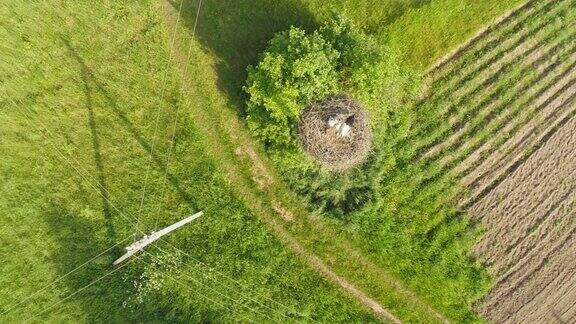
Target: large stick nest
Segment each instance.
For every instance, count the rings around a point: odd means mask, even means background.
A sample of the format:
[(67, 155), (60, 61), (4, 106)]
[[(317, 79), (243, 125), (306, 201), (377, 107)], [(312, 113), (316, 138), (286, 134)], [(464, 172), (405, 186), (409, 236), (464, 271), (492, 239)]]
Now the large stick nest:
[(366, 159), (370, 152), (372, 140), (372, 133), (369, 121), (369, 116), (359, 103), (346, 96), (331, 96), (320, 102), (313, 103), (301, 114), (299, 126), (299, 137), (305, 151), (326, 168), (337, 171), (342, 171), (357, 165)]

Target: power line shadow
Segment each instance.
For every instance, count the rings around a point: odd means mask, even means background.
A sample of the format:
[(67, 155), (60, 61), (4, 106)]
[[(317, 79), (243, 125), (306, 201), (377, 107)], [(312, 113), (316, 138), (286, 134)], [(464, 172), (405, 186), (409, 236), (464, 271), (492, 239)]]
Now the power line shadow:
[[(101, 227), (100, 221), (77, 215), (79, 211), (69, 210), (63, 205), (53, 201), (46, 212), (44, 218), (56, 243), (49, 258), (49, 262), (53, 263), (60, 279), (47, 291), (56, 291), (62, 294), (59, 298), (65, 298), (76, 291), (72, 298), (67, 299), (65, 303), (53, 309), (49, 309), (41, 315), (48, 316), (62, 307), (79, 306), (86, 321), (90, 323), (98, 323), (134, 320), (130, 318), (141, 315), (127, 312), (120, 305), (134, 293), (132, 282), (124, 278), (135, 278), (140, 270), (136, 267), (126, 267), (94, 284), (86, 287), (91, 282), (113, 269), (112, 262), (119, 254), (119, 245), (94, 259), (94, 256), (105, 251), (110, 247), (107, 237), (100, 238), (98, 234)], [(41, 294), (32, 298), (28, 303), (33, 303), (35, 299), (43, 298)], [(116, 304), (120, 307), (109, 307)], [(66, 290), (61, 288), (64, 283)]]
[[(107, 107), (112, 111), (123, 127), (125, 127), (131, 135), (143, 149), (151, 158), (156, 167), (164, 173), (168, 181), (182, 199), (194, 209), (199, 209), (192, 196), (187, 192), (185, 187), (181, 184), (179, 179), (167, 169), (167, 166), (160, 156), (153, 150), (152, 146), (130, 120), (128, 116), (119, 107), (117, 101), (110, 93), (99, 79), (66, 38), (60, 36), (60, 40), (64, 43), (70, 54), (77, 62), (81, 68), (82, 78), (85, 84), (92, 84), (97, 92), (103, 97), (107, 104)], [(101, 165), (101, 155), (98, 153), (100, 144), (96, 133), (94, 130), (93, 142), (95, 149), (95, 159), (98, 165), (100, 162), (99, 170), (102, 170)], [(101, 180), (105, 180), (103, 177)]]

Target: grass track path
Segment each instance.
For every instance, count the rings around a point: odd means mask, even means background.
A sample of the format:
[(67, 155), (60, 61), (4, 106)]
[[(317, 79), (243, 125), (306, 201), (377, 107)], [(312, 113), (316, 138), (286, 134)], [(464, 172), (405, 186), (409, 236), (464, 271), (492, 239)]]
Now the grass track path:
[[(317, 257), (308, 252), (284, 227), (277, 218), (271, 216), (268, 209), (242, 176), (244, 170), (239, 170), (240, 160), (236, 166), (230, 161), (230, 152), (219, 150), (212, 150), (210, 154), (217, 156), (228, 153), (229, 156), (217, 160), (225, 163), (220, 163), (221, 167), (225, 170), (230, 180), (230, 185), (238, 192), (240, 197), (250, 206), (254, 213), (260, 217), (284, 244), (288, 245), (295, 253), (306, 260), (312, 267), (348, 292), (382, 319), (396, 323), (402, 323), (399, 319), (367, 295), (333, 271)], [(189, 80), (190, 76), (186, 71), (186, 54), (176, 47), (171, 49), (174, 53), (175, 59), (182, 83), (183, 93), (188, 93), (191, 86)], [(198, 126), (207, 136), (207, 140), (212, 144), (211, 148), (230, 147), (229, 143), (221, 143), (228, 140), (215, 133), (212, 122), (198, 122)], [(254, 148), (238, 130), (240, 123), (234, 118), (229, 120), (228, 126), (225, 134), (242, 143), (242, 148), (251, 152), (255, 152)], [(169, 26), (176, 24), (174, 11), (171, 5), (163, 1), (163, 5), (166, 11), (166, 21)], [(204, 121), (203, 112), (193, 110), (196, 120)], [(259, 158), (254, 154), (247, 154), (253, 160)], [(260, 172), (265, 167), (260, 163), (254, 163), (260, 166)], [(261, 182), (258, 187), (262, 188), (263, 184)], [(268, 186), (272, 183), (264, 183)]]
[[(286, 197), (286, 190), (272, 174), (269, 163), (259, 156), (250, 136), (243, 130), (237, 116), (231, 110), (223, 110), (211, 113), (208, 109), (200, 110), (196, 108), (203, 108), (187, 102), (194, 119), (198, 121), (197, 125), (204, 133), (210, 149), (209, 154), (213, 156), (228, 177), (229, 183), (237, 193), (239, 198), (270, 228), (280, 240), (299, 256), (308, 262), (310, 266), (347, 292), (359, 302), (374, 312), (379, 318), (396, 323), (401, 323), (400, 319), (394, 315), (377, 301), (345, 278), (339, 275), (325, 262), (306, 248), (306, 244), (301, 242), (285, 228), (285, 220), (276, 216), (279, 203), (285, 211), (286, 206), (294, 206), (296, 200)], [(337, 250), (344, 251), (355, 258), (354, 262), (361, 265), (359, 269), (379, 274), (379, 281), (383, 281), (405, 298), (409, 299), (411, 304), (423, 309), (426, 313), (434, 317), (438, 322), (449, 323), (450, 321), (427, 304), (419, 299), (417, 295), (409, 290), (400, 282), (372, 263), (345, 242), (338, 242)], [(187, 72), (187, 54), (177, 46), (172, 49), (178, 72), (181, 78), (183, 94), (190, 94), (193, 87), (191, 72)], [(168, 28), (172, 28), (176, 22), (176, 13), (169, 1), (162, 1)], [(320, 224), (312, 224), (320, 231), (324, 226)], [(298, 208), (300, 215), (305, 212), (302, 208)], [(310, 221), (312, 217), (305, 217)]]

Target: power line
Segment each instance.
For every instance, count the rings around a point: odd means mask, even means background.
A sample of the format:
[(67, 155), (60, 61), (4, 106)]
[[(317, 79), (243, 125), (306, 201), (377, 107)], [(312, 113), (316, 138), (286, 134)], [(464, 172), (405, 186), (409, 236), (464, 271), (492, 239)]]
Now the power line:
[[(176, 133), (180, 109), (182, 104), (178, 104), (176, 109), (171, 138), (165, 165), (165, 170), (160, 197), (160, 201), (158, 207), (155, 219), (155, 227), (157, 227), (160, 213), (165, 199), (165, 192), (168, 172), (170, 165), (170, 161)], [(200, 0), (197, 12), (192, 35), (190, 38), (186, 58), (184, 75), (185, 77), (188, 69), (191, 54), (191, 50), (194, 39), (196, 27), (201, 6), (202, 2)], [(183, 3), (186, 1), (182, 0), (180, 4), (180, 10), (179, 8), (178, 18), (180, 18)], [(174, 33), (176, 33), (176, 28), (178, 23), (177, 19), (174, 29)], [(169, 51), (172, 52), (172, 47)], [(183, 95), (183, 90), (180, 94)]]
[[(164, 243), (168, 245), (177, 251), (184, 254), (197, 263), (210, 269), (210, 267), (201, 261), (184, 251), (179, 249), (175, 246), (165, 239), (161, 239)], [(290, 312), (296, 313), (298, 315), (304, 317), (308, 317), (309, 320), (314, 321), (306, 315), (296, 312), (291, 308), (269, 297), (264, 296), (259, 294), (254, 294), (257, 296), (270, 301), (278, 305), (279, 306), (284, 308)], [(238, 285), (240, 288), (245, 289), (248, 287), (237, 280), (236, 280), (220, 272), (214, 271), (218, 274), (228, 280)], [(156, 248), (166, 253), (170, 253), (162, 249), (157, 245)], [(259, 302), (252, 298), (252, 301), (259, 303)], [(270, 307), (261, 305), (268, 308), (272, 310)]]
[[(144, 182), (138, 214), (140, 215), (146, 194), (146, 189), (151, 168), (151, 164), (156, 142), (156, 137), (161, 109), (159, 105), (156, 111), (151, 147), (150, 156), (146, 169)], [(183, 6), (185, 0), (182, 0), (179, 7), (176, 23), (175, 23), (170, 40), (169, 55), (167, 63), (168, 67), (172, 58), (174, 45), (177, 37), (177, 28), (181, 17), (181, 13)], [(160, 95), (160, 101), (163, 101), (168, 75), (169, 68), (166, 68), (163, 77)], [(144, 234), (139, 228), (140, 224), (140, 216), (136, 217), (135, 233), (140, 232)], [(52, 10), (51, 12), (55, 14), (58, 18), (63, 19), (58, 13)], [(170, 149), (168, 155), (168, 161), (169, 161), (172, 145), (170, 145)], [(166, 168), (165, 178), (166, 178), (168, 170), (168, 164)], [(196, 21), (197, 22), (200, 6), (197, 13)], [(196, 22), (193, 28), (195, 33)], [(45, 30), (50, 30), (50, 28), (45, 28)], [(174, 139), (174, 136), (172, 136), (172, 143)], [(43, 6), (47, 9), (50, 9), (46, 6)], [(45, 27), (48, 25), (44, 22)], [(178, 106), (178, 111), (181, 106)], [(178, 117), (176, 114), (176, 121)], [(164, 188), (165, 186), (165, 180), (164, 181)]]
[[(231, 309), (224, 304), (209, 297), (201, 294), (198, 294), (198, 291), (191, 289), (193, 292), (197, 293), (197, 295), (210, 301), (221, 306), (221, 307), (226, 308), (232, 312), (233, 313), (237, 314), (237, 312)], [(181, 285), (186, 288), (190, 289), (191, 287), (174, 277), (166, 273), (162, 272), (161, 271), (161, 275), (163, 275), (171, 279), (175, 282)], [(139, 256), (134, 256), (140, 260), (144, 260)], [(246, 319), (250, 322), (255, 322), (248, 319)]]
[[(146, 193), (146, 188), (153, 158), (155, 146), (156, 137), (158, 129), (159, 118), (160, 114), (160, 104), (157, 110), (155, 121), (154, 132), (153, 132), (151, 148), (150, 152), (150, 156), (145, 174), (144, 184), (142, 190), (140, 206), (138, 210), (139, 214), (142, 210), (144, 201)], [(177, 18), (176, 22), (173, 29), (170, 43), (169, 48), (169, 55), (167, 63), (169, 65), (171, 64), (174, 46), (177, 35), (177, 27), (179, 23), (181, 16), (182, 7), (185, 0), (182, 0), (179, 7)], [(165, 91), (169, 70), (167, 66), (163, 78), (163, 83), (161, 87), (160, 98), (160, 103), (163, 103)], [(166, 172), (167, 174), (168, 165), (166, 165)], [(138, 218), (138, 225), (140, 222), (140, 218)], [(155, 227), (158, 225), (156, 223)], [(169, 154), (168, 157), (169, 160)]]
[[(196, 14), (196, 17), (193, 30), (192, 37), (195, 35), (198, 19), (202, 3), (202, 0), (200, 0)], [(185, 73), (187, 72), (189, 59), (190, 59), (191, 49), (193, 41), (193, 38), (192, 38), (189, 43), (187, 58), (185, 69)], [(189, 257), (197, 262), (201, 263), (201, 261), (195, 259), (187, 253), (184, 252), (176, 247), (165, 240), (162, 240), (168, 243), (173, 248), (185, 254)], [(178, 17), (177, 21), (174, 27), (174, 34), (177, 27), (179, 19), (180, 19), (182, 6), (184, 1), (182, 1), (179, 8)], [(277, 304), (282, 306), (289, 310), (291, 310), (290, 308), (275, 301), (275, 300), (268, 298)], [(175, 130), (174, 130), (170, 147), (170, 153), (172, 148), (172, 144), (174, 140)], [(172, 47), (174, 43), (177, 35), (173, 34), (172, 41)], [(175, 119), (174, 128), (176, 128), (177, 124), (178, 112)], [(218, 273), (221, 275), (234, 282), (234, 280), (221, 273)], [(75, 168), (77, 173), (81, 175), (86, 181), (87, 179)], [(166, 183), (167, 169), (164, 180), (164, 188)], [(170, 156), (169, 152), (167, 164), (169, 162)], [(242, 285), (235, 281), (238, 284), (243, 288), (246, 288)], [(164, 91), (165, 86), (162, 86), (162, 91)], [(166, 78), (164, 78), (164, 85), (165, 85)], [(157, 117), (160, 111), (157, 110)], [(118, 212), (119, 210), (115, 206), (114, 207)], [(136, 222), (139, 224), (139, 217)], [(172, 54), (172, 49), (170, 49), (170, 54)], [(147, 178), (149, 172), (146, 172)], [(142, 197), (144, 197), (144, 189), (143, 193)], [(143, 234), (142, 230), (138, 230), (142, 233)], [(167, 73), (166, 71), (165, 75), (166, 77)], [(137, 226), (134, 228), (138, 228), (138, 224)], [(43, 127), (48, 130), (45, 126)], [(155, 139), (155, 134), (153, 138)], [(67, 162), (71, 164), (68, 160)], [(121, 216), (123, 214), (120, 212)], [(178, 105), (178, 109), (180, 108)], [(208, 266), (204, 264), (204, 266)], [(156, 126), (155, 131), (156, 133)], [(126, 217), (123, 218), (127, 219)]]
[(91, 282), (63, 298), (31, 316), (24, 320), (24, 322), (27, 322), (35, 318), (45, 312), (52, 309), (70, 298), (100, 281), (107, 277), (116, 272), (125, 266), (130, 263), (130, 261), (125, 263), (119, 267), (115, 268), (103, 275), (92, 281)]
[(193, 29), (192, 38), (195, 37), (196, 29), (199, 16), (201, 5), (202, 7), (202, 0), (199, 0), (199, 3), (197, 11), (194, 25)]
[[(3, 311), (0, 315), (6, 315), (14, 309), (50, 287), (55, 285), (59, 281), (77, 271), (99, 257), (113, 249), (115, 247), (129, 239), (131, 237), (126, 236), (119, 242), (115, 244), (88, 260), (83, 263), (72, 270), (63, 275), (62, 275), (55, 279), (49, 284), (44, 286), (36, 291), (30, 294), (22, 300), (18, 301), (14, 305)], [(18, 239), (23, 246), (27, 245), (18, 235), (17, 237)], [(9, 214), (10, 219), (13, 223), (17, 223), (13, 216)]]
[(153, 232), (149, 235), (144, 235), (144, 237), (137, 241), (126, 247), (126, 253), (119, 258), (114, 261), (112, 265), (116, 265), (120, 263), (141, 251), (147, 246), (151, 244), (163, 236), (168, 234), (174, 231), (198, 218), (203, 215), (203, 210), (192, 215), (190, 215), (156, 232)]
[[(227, 298), (233, 302), (245, 307), (251, 311), (255, 313), (257, 313), (271, 320), (274, 320), (268, 316), (246, 305), (244, 305), (239, 301), (231, 297), (226, 294), (222, 293), (215, 289), (186, 274), (179, 270), (175, 271), (179, 271), (182, 276), (182, 274), (186, 277), (199, 285), (204, 287), (212, 291), (225, 298)], [(159, 258), (155, 256), (151, 253), (147, 251), (143, 250), (144, 254), (145, 253), (155, 260), (165, 265), (166, 265), (172, 269), (178, 269), (174, 266), (168, 264)]]
[[(70, 165), (82, 179), (88, 182), (92, 182), (86, 178), (80, 170), (79, 170), (69, 161), (74, 158), (69, 159), (61, 153), (58, 147), (47, 137), (44, 137), (47, 141), (64, 161)], [(114, 203), (104, 196), (103, 196), (101, 191), (93, 185), (91, 185), (103, 198), (107, 200), (111, 207), (115, 209), (119, 214), (121, 216), (130, 223), (134, 224), (132, 220), (119, 209)], [(185, 254), (192, 258), (190, 255), (170, 244), (173, 248), (180, 252)], [(50, 133), (49, 129), (41, 122), (38, 123), (45, 129), (47, 133)], [(220, 271), (212, 270), (215, 272), (233, 281), (234, 280), (219, 272)], [(31, 126), (34, 126), (31, 121), (30, 117), (24, 114)], [(107, 192), (107, 189), (103, 187), (96, 181), (96, 184), (103, 190)], [(212, 268), (198, 260), (193, 258), (196, 261), (202, 264), (208, 268)], [(278, 304), (283, 305), (280, 303), (270, 298), (265, 298), (273, 301)], [(11, 98), (10, 100), (13, 104), (17, 106)], [(138, 230), (142, 233), (140, 234), (146, 234), (142, 230)], [(290, 308), (284, 305), (284, 307), (290, 311)], [(240, 284), (241, 288), (245, 288), (244, 286)], [(26, 107), (27, 111), (31, 108)], [(162, 241), (166, 241), (163, 238)], [(88, 174), (89, 178), (91, 176)], [(78, 167), (82, 168), (81, 166)]]
[(93, 257), (76, 267), (72, 270), (61, 276), (57, 278), (51, 283), (31, 294), (27, 297), (21, 300), (11, 307), (4, 311), (1, 315), (5, 315), (15, 308), (29, 300), (50, 287), (54, 286), (58, 282), (72, 274), (85, 266), (94, 260), (103, 255), (122, 243), (128, 240), (131, 237), (127, 236), (122, 239), (122, 240), (115, 244)]
[[(58, 11), (54, 10), (54, 6), (49, 6), (47, 1), (41, 1), (35, 4), (39, 4), (44, 8), (33, 7), (31, 8), (42, 10), (42, 17), (46, 16), (46, 13), (50, 13), (57, 18), (58, 22), (66, 20), (64, 16), (59, 15)], [(53, 28), (58, 25), (51, 24), (50, 26), (44, 21), (34, 18), (34, 22), (33, 26), (43, 25), (46, 28), (39, 28), (40, 32), (44, 32), (49, 35)], [(72, 15), (68, 17), (75, 19), (79, 24), (80, 22), (79, 18), (81, 16), (87, 20), (86, 17), (92, 18), (92, 16), (83, 14), (82, 12), (76, 11)], [(100, 24), (93, 23), (88, 26), (97, 28), (103, 34), (105, 31)], [(17, 50), (21, 53), (27, 56), (30, 56), (30, 51), (25, 51)], [(82, 25), (85, 27), (89, 25), (83, 21)], [(27, 4), (30, 2), (22, 2), (18, 5)], [(51, 34), (55, 36), (59, 36), (56, 32)], [(8, 46), (4, 44), (0, 44), (1, 45), (8, 48)], [(110, 15), (110, 16), (106, 18), (110, 18), (114, 15)], [(33, 10), (29, 10), (28, 12), (33, 12)], [(36, 23), (41, 21), (41, 24)], [(64, 68), (66, 66), (60, 66)], [(36, 32), (37, 30), (33, 30)]]
[[(253, 298), (248, 296), (243, 297), (273, 312), (278, 312), (278, 314), (284, 317), (289, 318), (280, 310), (275, 309)], [(199, 270), (202, 265), (210, 270), (212, 269), (202, 262), (192, 257), (184, 251), (178, 249), (165, 240), (163, 238), (162, 242), (163, 241), (175, 249), (179, 252), (186, 255), (197, 263), (197, 265), (195, 265)], [(287, 306), (280, 303), (268, 297), (256, 294), (257, 296), (262, 297), (271, 301), (284, 308), (290, 312), (304, 317), (304, 315), (298, 313), (293, 311), (292, 309)], [(216, 272), (216, 273), (229, 280), (235, 283), (242, 289), (246, 289), (246, 287), (237, 281), (229, 277), (224, 274)], [(158, 246), (154, 246), (159, 250), (165, 255), (168, 255), (170, 252), (163, 249)], [(231, 287), (230, 285), (226, 287)]]

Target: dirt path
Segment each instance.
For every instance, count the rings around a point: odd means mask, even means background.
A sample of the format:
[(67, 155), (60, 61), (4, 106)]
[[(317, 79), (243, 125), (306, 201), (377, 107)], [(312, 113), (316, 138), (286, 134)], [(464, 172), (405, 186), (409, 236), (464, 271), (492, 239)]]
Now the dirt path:
[[(245, 205), (269, 227), (281, 241), (322, 275), (341, 288), (385, 322), (399, 323), (402, 321), (364, 291), (335, 271), (322, 259), (309, 251), (303, 243), (287, 230), (286, 226), (293, 228), (300, 226), (299, 219), (304, 217), (310, 223), (313, 219), (302, 213), (303, 208), (299, 208), (298, 212), (288, 207), (294, 205), (294, 199), (290, 199), (278, 192), (287, 191), (275, 175), (269, 161), (259, 154), (250, 137), (244, 130), (234, 112), (228, 109), (210, 112), (205, 107), (193, 102), (187, 102), (194, 120), (199, 121), (195, 124), (203, 132), (209, 145), (208, 150), (228, 176), (229, 182)], [(363, 265), (359, 269), (367, 274), (376, 273), (380, 275), (374, 284), (376, 287), (384, 285), (389, 287), (409, 301), (413, 306), (424, 310), (439, 322), (447, 323), (451, 322), (435, 310), (383, 270), (366, 259), (346, 242), (335, 242), (335, 249), (342, 253), (347, 253), (354, 259), (345, 261)], [(187, 58), (186, 51), (176, 45), (173, 49), (176, 63), (181, 76), (184, 92), (189, 98), (195, 83), (208, 81), (193, 80), (193, 76), (187, 73)], [(162, 1), (168, 25), (172, 28), (176, 21), (176, 13), (169, 3)], [(319, 231), (318, 235), (322, 235), (323, 224), (311, 224)], [(214, 97), (210, 100), (222, 101), (223, 99)], [(226, 107), (226, 103), (220, 101), (219, 106)], [(331, 264), (335, 264), (334, 258), (331, 257)], [(205, 87), (216, 87), (212, 83)], [(214, 62), (206, 62), (207, 66)], [(356, 276), (363, 276), (360, 272)], [(345, 267), (342, 263), (339, 268)]]

